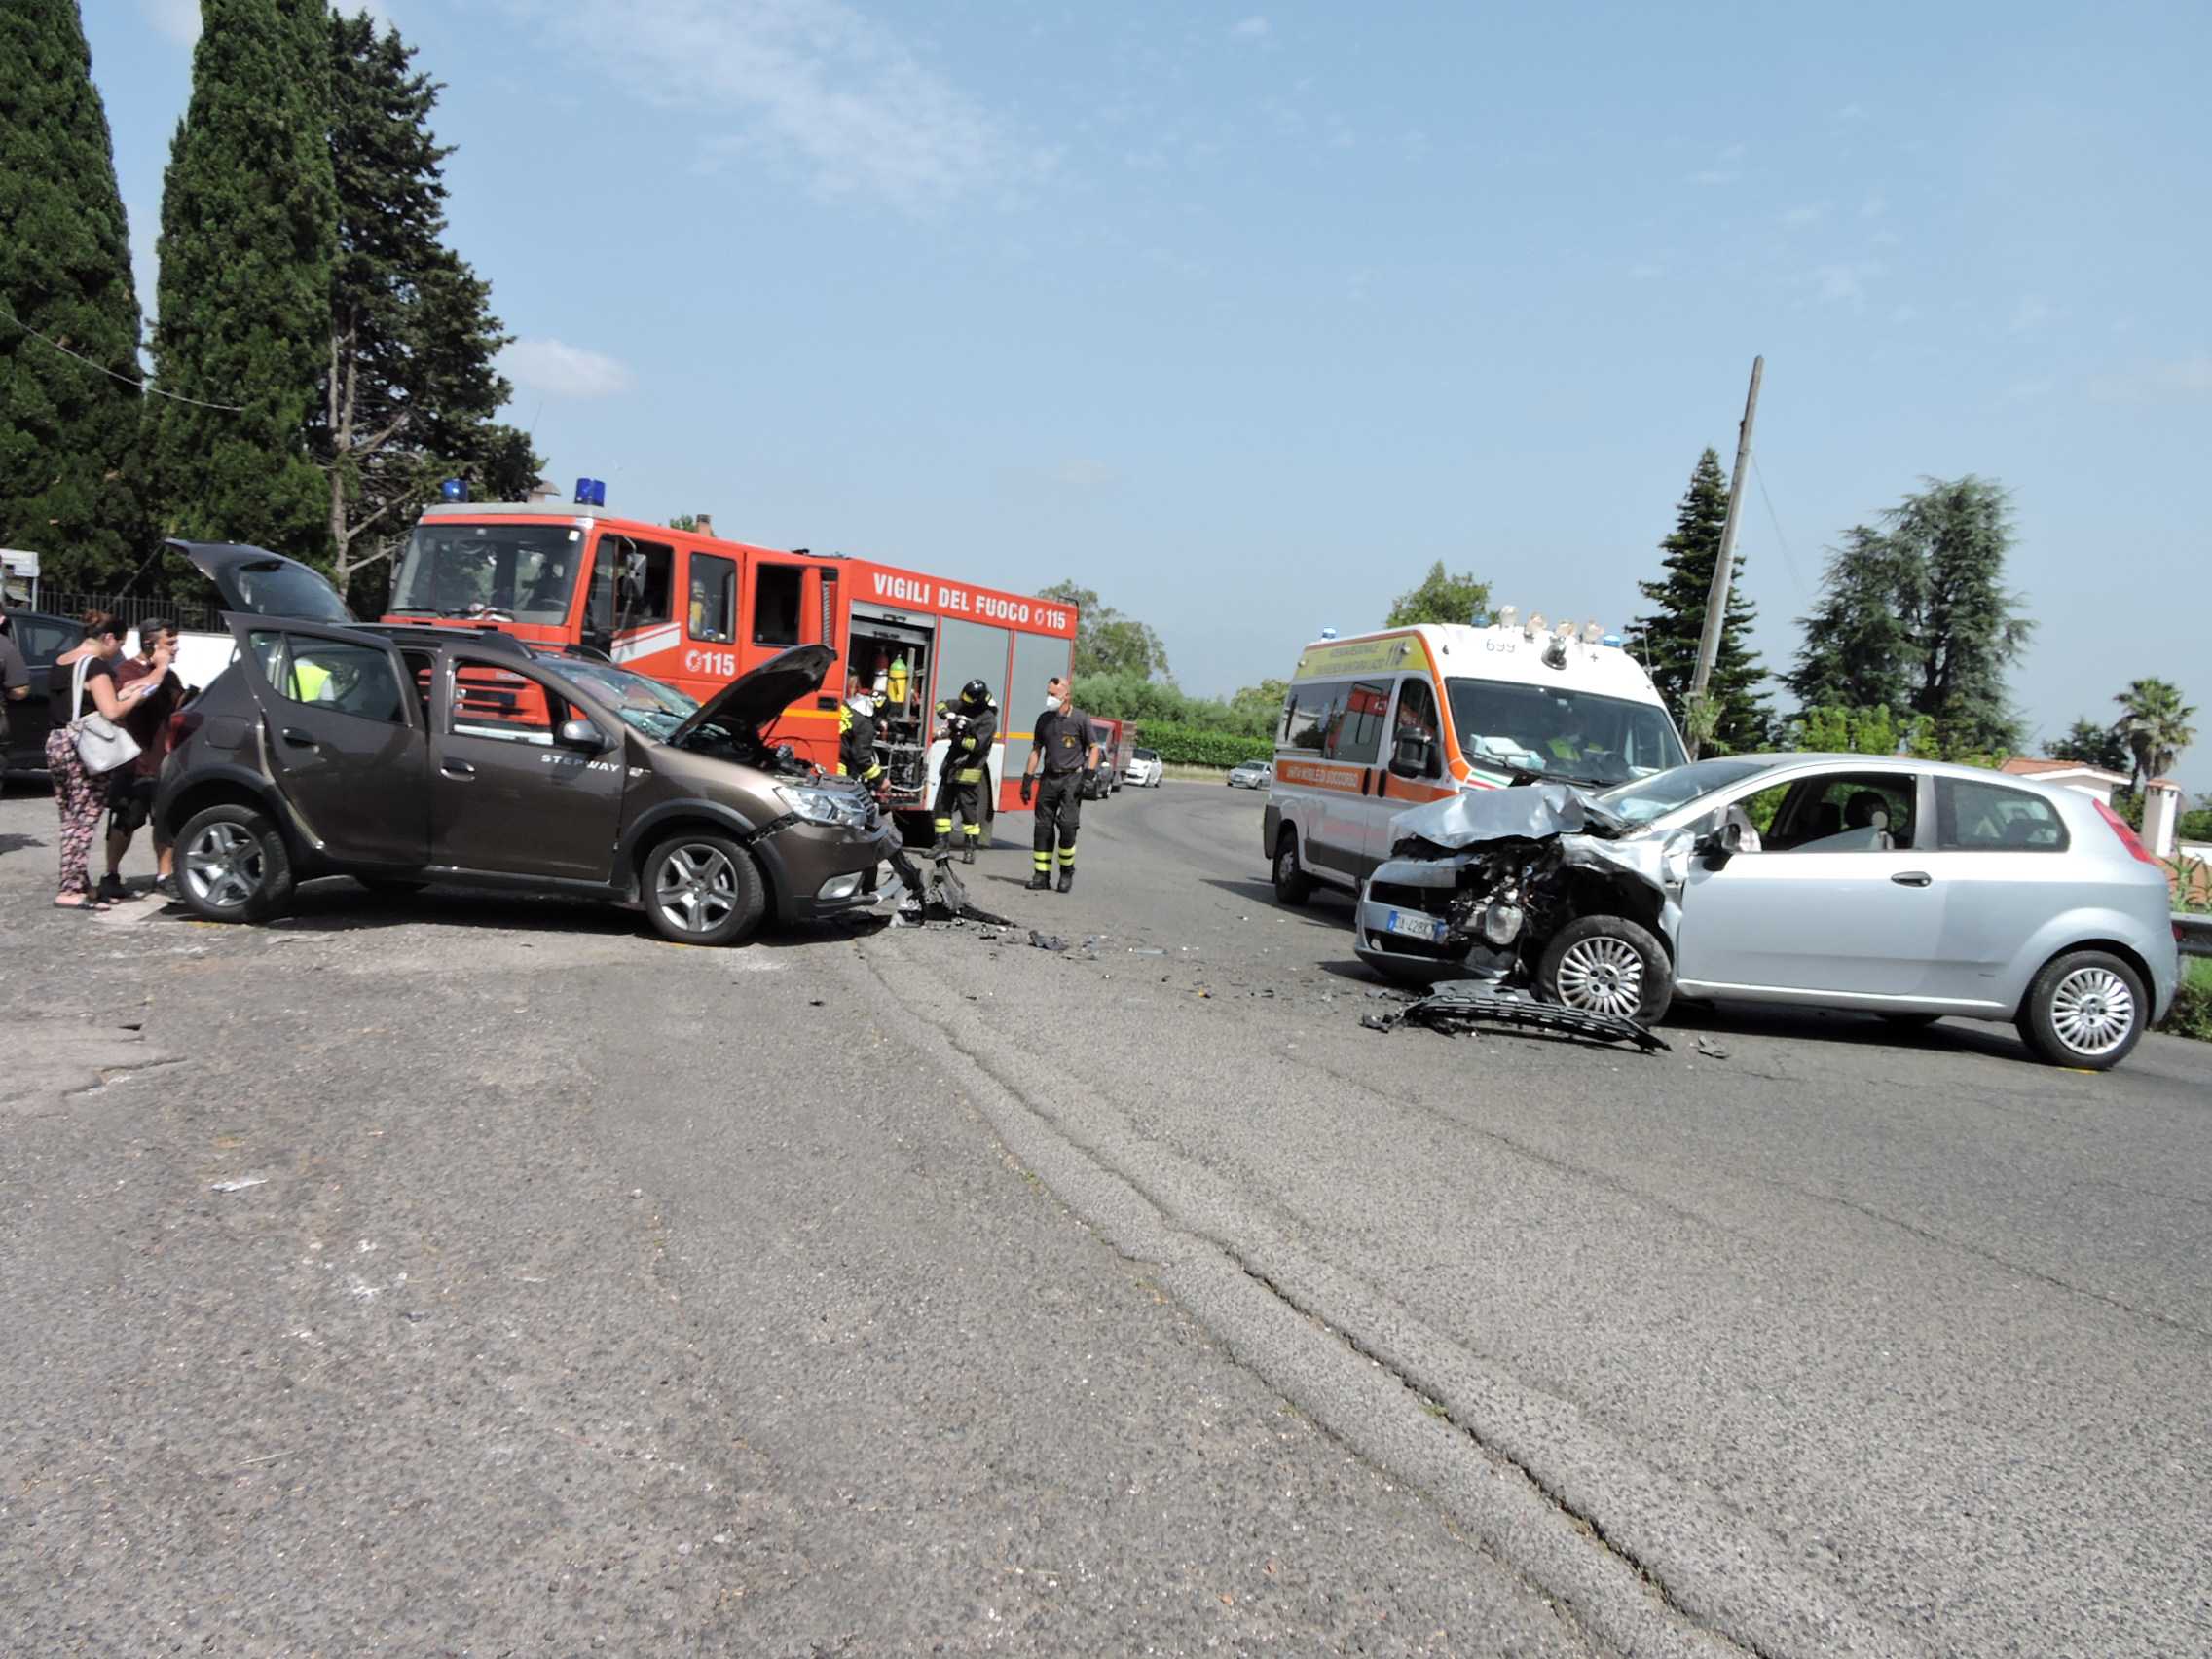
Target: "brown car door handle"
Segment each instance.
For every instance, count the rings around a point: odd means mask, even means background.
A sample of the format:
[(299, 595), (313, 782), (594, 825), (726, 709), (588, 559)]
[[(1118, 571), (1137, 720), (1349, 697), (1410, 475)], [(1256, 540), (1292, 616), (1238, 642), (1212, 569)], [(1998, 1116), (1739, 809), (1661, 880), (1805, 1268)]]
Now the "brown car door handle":
[(281, 729), (279, 734), (283, 741), (292, 744), (313, 747), (314, 742), (311, 734), (299, 728), (286, 727)]
[(1895, 883), (1910, 887), (1924, 888), (1932, 885), (1932, 878), (1927, 872), (1917, 871), (1905, 871), (1893, 874), (1892, 879)]
[(448, 759), (442, 763), (441, 769), (446, 776), (462, 779), (472, 778), (475, 774), (475, 768), (468, 762), (456, 759)]

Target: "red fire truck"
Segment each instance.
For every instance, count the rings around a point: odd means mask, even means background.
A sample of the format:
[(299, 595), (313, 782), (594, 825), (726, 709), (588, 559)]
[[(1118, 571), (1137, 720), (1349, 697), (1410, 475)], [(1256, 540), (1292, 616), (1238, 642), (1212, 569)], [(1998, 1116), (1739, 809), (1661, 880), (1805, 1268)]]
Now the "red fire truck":
[(827, 769), (837, 768), (842, 677), (854, 673), (878, 701), (878, 753), (887, 770), (888, 805), (903, 814), (927, 815), (943, 753), (932, 721), (935, 705), (974, 678), (985, 680), (1000, 706), (1004, 744), (994, 750), (988, 804), (1018, 810), (1018, 781), (1030, 749), (1029, 721), (1043, 705), (1047, 680), (1070, 672), (1077, 617), (1066, 606), (857, 559), (780, 551), (608, 515), (600, 507), (536, 503), (442, 503), (426, 508), (400, 562), (386, 621), (496, 625), (522, 638), (592, 646), (619, 663), (703, 699), (764, 659), (796, 644), (823, 643), (839, 651), (842, 665), (810, 705), (787, 711), (773, 735)]

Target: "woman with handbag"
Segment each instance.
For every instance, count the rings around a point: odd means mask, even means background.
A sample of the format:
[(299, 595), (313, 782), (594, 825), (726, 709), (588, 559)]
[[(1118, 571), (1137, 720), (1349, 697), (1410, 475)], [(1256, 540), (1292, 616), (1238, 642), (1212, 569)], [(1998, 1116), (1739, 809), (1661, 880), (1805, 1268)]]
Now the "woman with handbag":
[(60, 815), (60, 890), (54, 902), (57, 907), (105, 909), (109, 906), (94, 900), (88, 863), (99, 818), (109, 796), (108, 774), (135, 757), (139, 747), (119, 724), (128, 710), (157, 688), (157, 682), (142, 680), (117, 690), (111, 663), (122, 653), (125, 626), (114, 614), (94, 610), (84, 613), (82, 643), (58, 656), (50, 675), (49, 693), (54, 724), (45, 750)]

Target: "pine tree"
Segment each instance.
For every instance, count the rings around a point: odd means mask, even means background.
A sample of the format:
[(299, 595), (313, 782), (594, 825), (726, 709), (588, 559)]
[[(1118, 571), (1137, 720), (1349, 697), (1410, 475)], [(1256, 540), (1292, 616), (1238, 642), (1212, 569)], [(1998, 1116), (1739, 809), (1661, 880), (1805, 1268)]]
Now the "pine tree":
[[(1715, 452), (1708, 447), (1701, 456), (1677, 510), (1677, 528), (1663, 542), (1665, 577), (1638, 584), (1643, 597), (1659, 606), (1656, 613), (1631, 624), (1635, 643), (1659, 691), (1679, 719), (1688, 719), (1687, 706), (1730, 497)], [(1731, 586), (1724, 622), (1707, 691), (1713, 723), (1704, 747), (1713, 754), (1756, 748), (1767, 739), (1771, 713), (1757, 691), (1767, 672), (1747, 641), (1756, 610), (1742, 595), (1740, 580)]]
[(90, 77), (90, 56), (76, 0), (10, 0), (0, 11), (0, 304), (16, 320), (0, 317), (0, 543), (41, 552), (46, 579), (60, 587), (104, 588), (129, 578), (141, 535), (129, 473), (139, 425), (139, 313), (104, 109)]
[(446, 476), (463, 476), (487, 498), (523, 498), (539, 464), (524, 435), (491, 422), (512, 390), (492, 365), (506, 337), (489, 312), (489, 287), (442, 240), (446, 229), (442, 163), (452, 148), (437, 144), (427, 125), (439, 86), (411, 67), (415, 49), (364, 13), (331, 18), (331, 147), (340, 210), (319, 398), (307, 441), (327, 481), (327, 522), (335, 573), (341, 584), (383, 586), (373, 579), (399, 533)]
[(1831, 551), (1820, 603), (1813, 614), (1800, 620), (1805, 635), (1795, 667), (1783, 679), (1803, 709), (1903, 708), (1920, 681), (1921, 648), (1917, 624), (1923, 602), (1925, 574), (1918, 560), (1876, 529), (1862, 525), (1846, 531), (1841, 547)]
[(1983, 756), (2010, 750), (2019, 743), (2019, 724), (2008, 706), (2005, 671), (2022, 650), (2034, 625), (2018, 613), (2019, 598), (2002, 588), (2004, 562), (2011, 541), (2008, 492), (1994, 482), (1970, 476), (1954, 481), (1925, 480), (1926, 487), (1884, 515), (1882, 527), (1854, 526), (1830, 560), (1819, 608), (1802, 621), (1806, 639), (1787, 682), (1806, 711), (1885, 705), (1908, 710), (1934, 723), (1933, 749), (1946, 756)]
[(246, 541), (320, 562), (328, 559), (328, 489), (302, 442), (325, 355), (336, 203), (328, 132), (330, 45), (327, 14), (320, 0), (203, 0), (190, 103), (175, 135), (165, 186), (155, 352), (159, 389), (199, 402), (161, 401), (153, 411), (153, 474), (164, 533), (199, 539)]
[(1893, 516), (1892, 541), (1917, 558), (1926, 574), (1921, 626), (1922, 675), (1912, 707), (1936, 720), (1946, 754), (2009, 751), (2020, 743), (2021, 724), (2009, 708), (2005, 670), (2022, 652), (2034, 625), (2018, 613), (2019, 597), (2003, 588), (2004, 562), (2012, 540), (2009, 492), (1994, 482), (1970, 475), (1954, 481), (1924, 480), (1927, 489), (1908, 497)]

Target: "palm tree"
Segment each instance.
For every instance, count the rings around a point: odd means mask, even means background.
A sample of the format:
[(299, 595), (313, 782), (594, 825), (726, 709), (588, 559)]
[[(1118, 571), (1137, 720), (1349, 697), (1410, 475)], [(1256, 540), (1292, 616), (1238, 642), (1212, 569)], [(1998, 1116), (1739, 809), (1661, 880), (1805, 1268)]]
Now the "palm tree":
[(2187, 723), (2197, 711), (2182, 703), (2179, 687), (2162, 680), (2151, 678), (2132, 681), (2126, 692), (2115, 696), (2124, 713), (2111, 729), (2128, 748), (2134, 762), (2133, 788), (2139, 795), (2146, 783), (2170, 769), (2195, 736), (2194, 728)]

